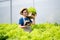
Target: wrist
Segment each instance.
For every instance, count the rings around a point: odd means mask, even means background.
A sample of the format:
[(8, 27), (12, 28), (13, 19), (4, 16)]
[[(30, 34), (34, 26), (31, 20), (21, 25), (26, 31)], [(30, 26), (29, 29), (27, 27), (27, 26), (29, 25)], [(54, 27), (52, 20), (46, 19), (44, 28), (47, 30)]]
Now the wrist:
[(21, 26), (21, 28), (25, 28), (27, 26)]

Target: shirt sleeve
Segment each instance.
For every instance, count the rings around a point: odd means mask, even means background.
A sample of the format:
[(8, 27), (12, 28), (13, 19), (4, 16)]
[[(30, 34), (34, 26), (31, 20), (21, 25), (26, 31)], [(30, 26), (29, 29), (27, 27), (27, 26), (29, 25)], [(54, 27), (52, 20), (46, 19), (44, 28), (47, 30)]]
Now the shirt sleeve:
[(23, 18), (19, 19), (19, 23), (22, 27), (24, 23), (23, 22)]

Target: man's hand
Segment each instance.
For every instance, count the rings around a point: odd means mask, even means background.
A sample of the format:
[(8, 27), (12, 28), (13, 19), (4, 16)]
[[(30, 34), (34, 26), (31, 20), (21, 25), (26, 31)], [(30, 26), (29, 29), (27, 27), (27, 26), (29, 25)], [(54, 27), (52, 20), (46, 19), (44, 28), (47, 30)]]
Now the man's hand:
[(35, 19), (35, 15), (31, 15), (32, 19)]
[(24, 28), (26, 28), (26, 26), (23, 26), (19, 25), (19, 27)]

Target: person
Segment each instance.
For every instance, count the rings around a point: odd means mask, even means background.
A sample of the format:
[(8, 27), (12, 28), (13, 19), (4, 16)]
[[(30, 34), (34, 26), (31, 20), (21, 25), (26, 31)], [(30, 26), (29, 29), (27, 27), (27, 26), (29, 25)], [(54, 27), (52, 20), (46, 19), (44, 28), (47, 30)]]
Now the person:
[(25, 8), (21, 10), (20, 13), (22, 16), (19, 20), (19, 27), (25, 30), (26, 31), (30, 32), (31, 30), (30, 26), (31, 24), (35, 24), (35, 16), (31, 16), (33, 17), (33, 21), (29, 18), (27, 17), (29, 12), (28, 12), (27, 8)]

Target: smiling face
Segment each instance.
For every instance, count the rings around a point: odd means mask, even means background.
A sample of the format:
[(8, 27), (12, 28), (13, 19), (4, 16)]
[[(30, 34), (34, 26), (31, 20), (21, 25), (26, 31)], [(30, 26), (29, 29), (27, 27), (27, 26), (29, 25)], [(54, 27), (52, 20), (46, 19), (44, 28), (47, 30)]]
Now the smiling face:
[(23, 12), (23, 16), (26, 16), (24, 17), (28, 16), (28, 14), (27, 10), (24, 10)]
[(25, 17), (28, 16), (28, 12), (27, 8), (25, 8), (21, 10), (20, 13), (22, 15)]

